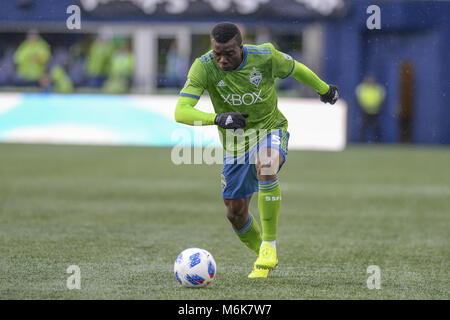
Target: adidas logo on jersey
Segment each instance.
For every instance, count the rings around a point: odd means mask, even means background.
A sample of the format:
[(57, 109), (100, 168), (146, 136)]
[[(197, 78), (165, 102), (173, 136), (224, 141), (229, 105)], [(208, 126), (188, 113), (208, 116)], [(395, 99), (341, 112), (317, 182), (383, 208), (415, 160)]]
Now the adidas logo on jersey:
[(224, 82), (223, 80), (220, 80), (217, 85), (218, 87), (222, 87), (227, 86)]

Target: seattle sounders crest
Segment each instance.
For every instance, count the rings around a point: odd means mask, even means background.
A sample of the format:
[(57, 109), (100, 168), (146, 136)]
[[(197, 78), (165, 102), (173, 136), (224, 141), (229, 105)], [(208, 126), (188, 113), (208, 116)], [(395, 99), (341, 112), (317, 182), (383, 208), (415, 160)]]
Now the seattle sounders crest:
[(262, 76), (260, 72), (254, 67), (253, 66), (253, 70), (250, 74), (250, 82), (256, 86), (257, 87), (258, 87), (262, 78)]

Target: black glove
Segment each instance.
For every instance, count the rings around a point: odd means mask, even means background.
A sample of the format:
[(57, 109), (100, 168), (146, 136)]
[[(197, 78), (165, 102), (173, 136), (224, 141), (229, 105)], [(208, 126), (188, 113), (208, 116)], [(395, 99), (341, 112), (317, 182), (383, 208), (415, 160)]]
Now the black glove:
[(230, 112), (226, 113), (221, 113), (217, 114), (214, 123), (220, 127), (224, 129), (237, 129), (244, 128), (246, 125), (246, 118), (250, 115), (246, 114), (242, 114), (234, 112)]
[(327, 93), (323, 94), (319, 94), (320, 96), (320, 100), (325, 103), (329, 102), (327, 103), (333, 104), (338, 100), (339, 96), (338, 88), (337, 87), (333, 85), (329, 85), (330, 87), (330, 88)]

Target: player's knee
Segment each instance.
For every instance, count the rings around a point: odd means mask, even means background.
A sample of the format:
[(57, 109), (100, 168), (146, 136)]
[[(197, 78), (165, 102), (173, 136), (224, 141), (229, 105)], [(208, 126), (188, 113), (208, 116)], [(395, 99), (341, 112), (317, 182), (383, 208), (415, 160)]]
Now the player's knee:
[(224, 201), (227, 208), (227, 212), (230, 212), (230, 214), (239, 215), (241, 215), (245, 213), (248, 209), (248, 205), (246, 199), (234, 199), (230, 200)]
[(230, 200), (225, 200), (225, 204), (227, 208), (227, 217), (228, 219), (233, 225), (243, 219), (248, 212), (248, 204), (246, 200), (247, 199), (234, 199)]
[(236, 227), (237, 228), (240, 228), (235, 226), (238, 226), (242, 224), (243, 216), (241, 215), (237, 215), (229, 211), (227, 211), (227, 218), (232, 225)]

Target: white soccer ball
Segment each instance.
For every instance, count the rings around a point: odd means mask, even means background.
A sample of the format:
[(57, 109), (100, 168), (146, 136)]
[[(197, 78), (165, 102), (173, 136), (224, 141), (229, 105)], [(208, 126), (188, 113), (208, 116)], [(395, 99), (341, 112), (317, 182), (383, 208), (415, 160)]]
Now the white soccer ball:
[(204, 287), (211, 283), (214, 280), (216, 272), (216, 264), (214, 258), (207, 250), (199, 248), (188, 248), (181, 252), (176, 259), (174, 265), (174, 273), (177, 280), (182, 286), (189, 287)]

